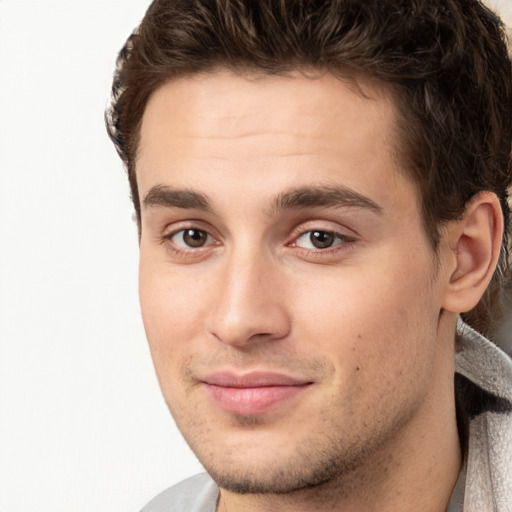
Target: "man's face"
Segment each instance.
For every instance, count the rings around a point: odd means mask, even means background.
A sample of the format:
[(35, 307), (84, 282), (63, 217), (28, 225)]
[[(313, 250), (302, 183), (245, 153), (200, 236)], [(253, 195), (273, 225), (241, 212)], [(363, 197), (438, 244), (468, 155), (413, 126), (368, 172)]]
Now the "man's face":
[(436, 342), (441, 293), (434, 257), (423, 232), (416, 189), (398, 169), (393, 154), (394, 112), (390, 95), (377, 84), (362, 83), (366, 98), (343, 82), (329, 75), (314, 79), (301, 76), (245, 78), (224, 71), (208, 75), (185, 78), (164, 85), (152, 95), (143, 118), (137, 173), (142, 208), (140, 254), (140, 297), (144, 323), (161, 389), (177, 424), (201, 462), (222, 487), (241, 492), (284, 492), (333, 479), (379, 458), (383, 465), (394, 463), (390, 453), (417, 440), (418, 433), (427, 430), (440, 380), (445, 373), (449, 349)]

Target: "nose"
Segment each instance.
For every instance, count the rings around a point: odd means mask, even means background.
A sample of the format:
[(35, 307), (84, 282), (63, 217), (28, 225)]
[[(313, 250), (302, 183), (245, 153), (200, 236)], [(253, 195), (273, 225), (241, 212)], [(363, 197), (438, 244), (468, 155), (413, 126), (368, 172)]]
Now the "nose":
[(213, 305), (208, 315), (206, 323), (208, 331), (225, 344), (242, 348), (247, 346), (258, 340), (276, 340), (284, 338), (289, 334), (291, 327), (291, 321), (286, 306), (285, 291), (279, 270), (275, 268), (277, 264), (268, 261), (260, 255), (255, 254), (250, 256), (240, 257), (234, 255), (228, 260), (223, 263), (223, 268), (217, 277), (216, 293), (214, 293)]

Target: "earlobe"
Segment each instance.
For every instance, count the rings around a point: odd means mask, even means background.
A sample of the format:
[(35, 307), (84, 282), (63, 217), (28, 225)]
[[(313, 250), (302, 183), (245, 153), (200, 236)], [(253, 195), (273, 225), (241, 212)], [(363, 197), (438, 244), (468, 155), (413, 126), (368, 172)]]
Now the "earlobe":
[(448, 276), (443, 303), (443, 308), (449, 311), (459, 313), (466, 312), (475, 307), (484, 293), (492, 277), (498, 261), (503, 233), (503, 216), (499, 200), (493, 192), (481, 192), (470, 201), (462, 218), (453, 222), (449, 225), (445, 234), (448, 238), (451, 265), (448, 266)]

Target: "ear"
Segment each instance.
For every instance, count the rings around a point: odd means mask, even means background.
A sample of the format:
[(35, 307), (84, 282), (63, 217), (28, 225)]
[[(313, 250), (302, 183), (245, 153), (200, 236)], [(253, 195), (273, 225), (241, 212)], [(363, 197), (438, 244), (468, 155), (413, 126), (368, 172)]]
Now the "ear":
[(488, 286), (498, 262), (502, 240), (504, 225), (501, 207), (498, 197), (493, 192), (481, 192), (473, 197), (469, 203), (462, 218), (449, 224), (444, 234), (447, 239), (446, 250), (448, 254), (446, 261), (447, 279), (442, 307), (446, 310), (457, 313), (467, 312), (476, 306)]

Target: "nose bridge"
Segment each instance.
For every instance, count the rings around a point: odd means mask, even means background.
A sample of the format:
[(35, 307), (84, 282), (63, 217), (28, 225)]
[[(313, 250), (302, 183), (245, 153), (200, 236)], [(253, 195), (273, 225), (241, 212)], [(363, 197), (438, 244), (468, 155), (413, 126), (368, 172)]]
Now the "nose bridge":
[(225, 343), (233, 345), (243, 345), (255, 337), (278, 338), (285, 336), (289, 329), (290, 324), (285, 305), (282, 299), (274, 267), (278, 264), (262, 250), (253, 247), (249, 244), (244, 244), (233, 249), (223, 263), (219, 278), (218, 288), (219, 292), (212, 310), (209, 325), (210, 332)]

